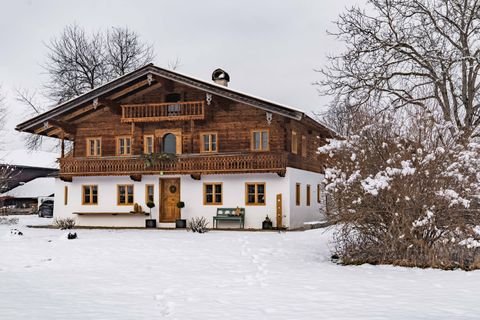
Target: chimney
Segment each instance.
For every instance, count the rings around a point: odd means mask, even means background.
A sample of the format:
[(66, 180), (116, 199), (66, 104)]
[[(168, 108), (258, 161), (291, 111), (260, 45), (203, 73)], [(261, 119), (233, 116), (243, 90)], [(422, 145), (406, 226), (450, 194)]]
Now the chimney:
[(222, 85), (228, 87), (228, 83), (230, 80), (229, 74), (223, 70), (219, 68), (212, 72), (212, 80), (217, 84)]

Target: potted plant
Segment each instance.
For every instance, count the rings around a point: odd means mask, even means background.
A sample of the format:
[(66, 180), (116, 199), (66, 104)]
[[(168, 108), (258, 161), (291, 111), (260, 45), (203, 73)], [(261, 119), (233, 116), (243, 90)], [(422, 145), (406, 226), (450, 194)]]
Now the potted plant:
[(149, 219), (146, 219), (146, 228), (156, 228), (156, 219), (152, 219), (151, 215), (151, 211), (155, 206), (154, 202), (152, 201), (148, 201), (146, 204), (146, 206), (150, 209), (149, 214)]
[[(177, 219), (176, 222), (176, 228), (186, 228), (187, 222), (186, 224), (186, 219)], [(182, 201), (180, 201), (176, 203), (177, 208), (181, 209), (185, 207), (185, 203)]]
[(266, 230), (267, 229), (272, 229), (273, 227), (272, 221), (271, 220), (268, 216), (268, 214), (262, 224), (262, 229)]

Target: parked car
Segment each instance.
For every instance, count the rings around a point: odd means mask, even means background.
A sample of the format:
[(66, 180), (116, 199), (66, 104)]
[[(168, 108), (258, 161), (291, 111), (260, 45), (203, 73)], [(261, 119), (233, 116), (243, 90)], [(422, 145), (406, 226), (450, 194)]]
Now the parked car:
[(41, 217), (52, 218), (53, 216), (53, 211), (54, 201), (52, 200), (47, 200), (43, 201), (38, 210), (38, 216)]

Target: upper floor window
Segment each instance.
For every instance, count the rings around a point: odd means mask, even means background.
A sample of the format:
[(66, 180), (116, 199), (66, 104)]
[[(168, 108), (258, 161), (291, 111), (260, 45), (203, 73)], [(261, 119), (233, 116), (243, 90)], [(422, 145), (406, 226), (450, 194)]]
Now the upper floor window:
[(176, 143), (176, 138), (175, 134), (171, 133), (168, 133), (163, 137), (162, 142), (163, 147), (162, 149), (163, 153), (174, 154), (178, 153), (177, 152), (176, 147), (177, 141)]
[(302, 135), (301, 142), (301, 152), (303, 157), (306, 157), (307, 155), (307, 141), (306, 136)]
[(173, 103), (167, 106), (167, 115), (170, 116), (177, 116), (181, 114), (181, 106), (182, 105), (175, 103), (180, 101), (182, 96), (178, 93), (170, 93), (165, 96), (165, 101), (168, 102)]
[(217, 133), (202, 133), (201, 136), (201, 152), (217, 152)]
[(297, 154), (298, 152), (298, 140), (296, 131), (293, 131), (292, 129), (291, 136), (291, 151), (293, 154)]
[(134, 196), (133, 194), (134, 190), (134, 186), (130, 184), (128, 185), (117, 185), (117, 204), (120, 205), (133, 205), (134, 201)]
[(317, 184), (317, 202), (320, 203), (321, 203), (321, 185), (319, 184)]
[(259, 130), (252, 130), (251, 143), (251, 150), (254, 151), (268, 151), (269, 149), (269, 130), (267, 129), (261, 129)]
[(246, 204), (249, 205), (265, 205), (265, 194), (266, 196), (265, 189), (265, 183), (246, 183)]
[(82, 204), (85, 205), (94, 205), (98, 204), (98, 186), (96, 185), (83, 185), (82, 188)]
[(101, 156), (101, 138), (87, 138), (87, 154), (86, 152), (87, 157), (94, 156)]
[(144, 154), (150, 154), (154, 153), (154, 136), (152, 135), (145, 135), (144, 138)]
[(118, 137), (117, 140), (117, 146), (116, 153), (121, 156), (124, 155), (131, 155), (131, 137)]
[(179, 102), (181, 99), (181, 95), (178, 93), (170, 93), (165, 96), (165, 101), (168, 102)]

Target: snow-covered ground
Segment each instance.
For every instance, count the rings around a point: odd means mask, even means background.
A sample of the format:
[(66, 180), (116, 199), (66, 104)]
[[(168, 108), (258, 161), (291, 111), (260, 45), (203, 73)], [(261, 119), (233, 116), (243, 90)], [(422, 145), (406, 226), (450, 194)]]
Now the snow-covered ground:
[(10, 236), (10, 226), (0, 225), (0, 319), (254, 319), (480, 319), (479, 291), (480, 287), (480, 272), (426, 270), (384, 266), (338, 266), (329, 261), (328, 241), (331, 235), (320, 230), (284, 233), (242, 232), (212, 232), (200, 235), (184, 231), (134, 230), (76, 230), (80, 238), (67, 241), (64, 231), (52, 229), (34, 229), (23, 227), (29, 223), (48, 223), (52, 220), (21, 216), (17, 228), (24, 232), (24, 236)]

